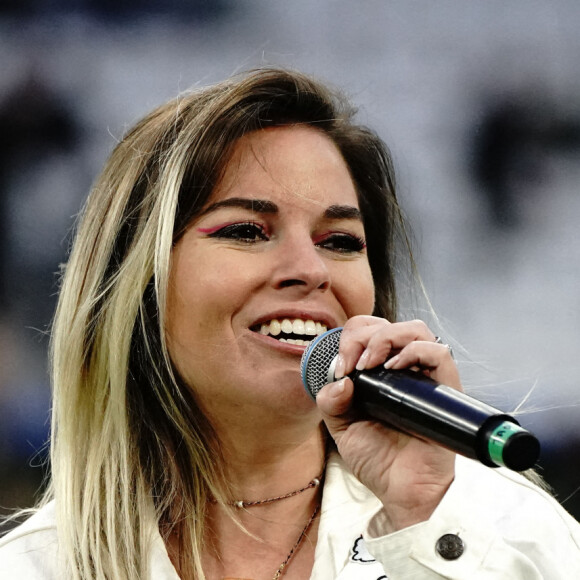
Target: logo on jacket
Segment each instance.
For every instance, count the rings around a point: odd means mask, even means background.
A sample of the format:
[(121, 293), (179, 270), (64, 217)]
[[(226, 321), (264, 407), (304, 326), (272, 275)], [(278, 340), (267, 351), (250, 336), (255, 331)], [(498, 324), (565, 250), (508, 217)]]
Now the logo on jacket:
[(354, 544), (351, 550), (351, 561), (359, 563), (372, 563), (376, 561), (373, 557), (368, 551), (362, 535), (356, 539)]

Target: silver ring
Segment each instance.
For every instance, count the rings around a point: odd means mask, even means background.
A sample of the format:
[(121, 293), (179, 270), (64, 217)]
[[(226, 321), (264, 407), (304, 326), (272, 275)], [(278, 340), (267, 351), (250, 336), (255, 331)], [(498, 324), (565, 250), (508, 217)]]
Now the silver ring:
[(442, 338), (440, 336), (436, 336), (434, 341), (436, 344), (440, 344), (446, 347), (447, 348), (452, 359), (455, 360), (454, 353), (452, 347), (448, 344), (443, 342)]

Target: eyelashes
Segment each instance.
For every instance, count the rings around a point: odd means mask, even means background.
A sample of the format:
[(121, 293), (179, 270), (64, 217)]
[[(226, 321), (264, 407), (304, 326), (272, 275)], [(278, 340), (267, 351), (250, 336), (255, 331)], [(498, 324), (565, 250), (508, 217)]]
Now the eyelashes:
[(249, 221), (247, 222), (225, 224), (206, 230), (201, 228), (197, 231), (204, 233), (211, 238), (218, 238), (249, 243), (255, 243), (259, 241), (267, 241), (269, 237), (264, 227), (258, 223)]
[[(246, 222), (230, 223), (217, 226), (213, 228), (200, 228), (197, 230), (210, 238), (214, 238), (228, 240), (245, 244), (255, 244), (262, 241), (270, 241), (270, 233), (259, 223), (251, 221)], [(363, 238), (353, 233), (341, 232), (330, 232), (314, 239), (313, 242), (319, 248), (336, 253), (345, 254), (360, 253), (366, 248), (366, 244)]]
[(344, 254), (353, 253), (360, 253), (366, 248), (366, 244), (363, 238), (351, 233), (339, 232), (333, 232), (316, 239), (314, 242), (316, 246), (330, 251)]

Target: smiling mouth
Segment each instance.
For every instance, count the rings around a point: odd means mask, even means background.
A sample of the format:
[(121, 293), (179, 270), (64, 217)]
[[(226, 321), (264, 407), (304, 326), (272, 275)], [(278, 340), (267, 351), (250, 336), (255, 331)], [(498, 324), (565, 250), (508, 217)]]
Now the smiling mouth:
[(269, 336), (285, 343), (302, 346), (307, 346), (313, 339), (327, 331), (327, 325), (320, 322), (309, 319), (305, 320), (301, 319), (285, 319), (280, 320), (276, 318), (251, 328), (252, 331), (257, 332), (265, 336)]

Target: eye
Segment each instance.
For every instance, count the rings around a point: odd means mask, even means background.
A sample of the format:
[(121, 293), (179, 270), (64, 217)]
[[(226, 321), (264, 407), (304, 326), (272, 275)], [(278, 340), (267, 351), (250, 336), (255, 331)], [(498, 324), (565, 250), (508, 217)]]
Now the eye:
[(341, 233), (332, 233), (325, 236), (315, 242), (316, 246), (334, 252), (346, 254), (351, 253), (360, 253), (366, 248), (366, 244), (363, 238), (353, 234), (345, 233), (339, 232)]
[(260, 241), (266, 241), (269, 239), (264, 228), (260, 224), (253, 222), (244, 222), (238, 223), (228, 224), (208, 234), (208, 237), (226, 239), (248, 243), (254, 243)]

